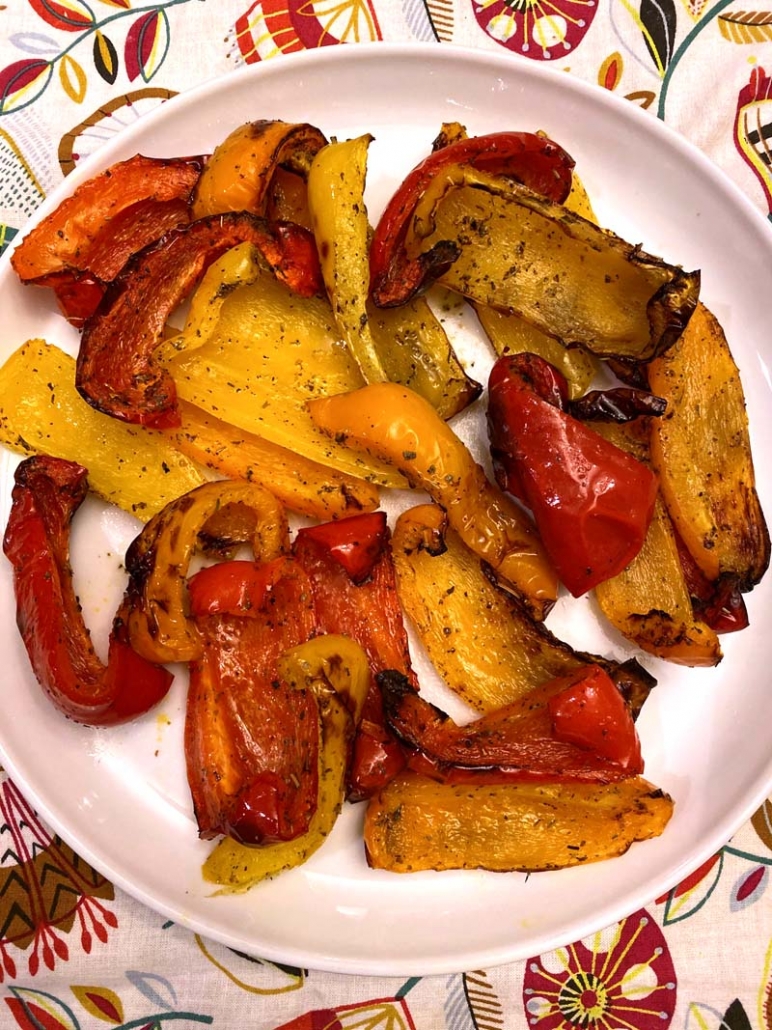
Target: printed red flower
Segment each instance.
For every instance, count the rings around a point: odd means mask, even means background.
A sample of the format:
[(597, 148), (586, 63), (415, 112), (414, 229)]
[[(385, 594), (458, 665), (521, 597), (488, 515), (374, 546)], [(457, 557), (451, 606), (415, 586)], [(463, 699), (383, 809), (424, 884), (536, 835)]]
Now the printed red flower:
[(594, 18), (598, 5), (596, 0), (472, 0), (475, 17), (487, 35), (508, 49), (535, 60), (558, 59), (575, 50), (586, 34)]
[(676, 974), (665, 939), (659, 926), (645, 911), (641, 911), (608, 929), (568, 946), (528, 961), (524, 977), (523, 1000), (528, 1025), (534, 1030), (654, 1030), (667, 1030), (672, 1020), (676, 1002)]

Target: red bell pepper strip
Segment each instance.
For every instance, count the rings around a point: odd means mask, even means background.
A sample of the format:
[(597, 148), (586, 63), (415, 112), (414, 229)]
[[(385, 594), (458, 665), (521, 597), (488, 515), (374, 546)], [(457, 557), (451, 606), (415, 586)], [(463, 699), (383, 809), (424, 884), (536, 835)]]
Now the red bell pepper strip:
[(321, 290), (321, 276), (314, 238), (307, 230), (291, 225), (268, 226), (265, 221), (243, 212), (206, 217), (169, 233), (137, 255), (110, 287), (95, 315), (87, 322), (81, 340), (76, 369), (76, 387), (94, 408), (123, 421), (159, 428), (177, 427), (181, 421), (176, 405), (176, 392), (172, 377), (153, 361), (153, 354), (160, 341), (169, 314), (190, 294), (209, 265), (227, 250), (243, 242), (253, 242), (281, 281), (306, 297)]
[(11, 265), (23, 282), (37, 280), (52, 273), (75, 270), (90, 271), (89, 256), (91, 245), (101, 232), (126, 209), (139, 202), (150, 200), (161, 202), (181, 199), (187, 204), (197, 183), (206, 159), (202, 157), (159, 159), (138, 155), (116, 164), (82, 184), (28, 234), (14, 250), (11, 257)]
[(613, 681), (598, 665), (588, 665), (543, 685), (519, 701), (484, 716), (466, 726), (460, 726), (418, 694), (399, 674), (388, 670), (377, 677), (383, 694), (387, 724), (412, 752), (408, 761), (411, 767), (448, 782), (500, 782), (537, 779), (568, 782), (613, 782), (643, 772), (640, 744), (631, 714)]
[(166, 695), (173, 677), (166, 669), (142, 659), (129, 645), (125, 622), (125, 604), (117, 612), (111, 632), (107, 665), (103, 665), (96, 654), (73, 587), (69, 553), (70, 522), (87, 493), (87, 470), (75, 463), (46, 456), (35, 456), (24, 460), (16, 469), (12, 506), (3, 541), (4, 553), (13, 565), (18, 625), (36, 677), (55, 706), (72, 720), (96, 727), (125, 722), (149, 710)]
[(496, 478), (505, 490), (512, 481), (522, 491), (521, 498), (531, 510), (545, 547), (563, 583), (575, 597), (623, 570), (641, 549), (651, 520), (658, 488), (658, 477), (648, 468), (539, 395), (534, 374), (545, 362), (534, 354), (503, 356), (492, 368), (489, 383), (488, 430)]
[[(366, 652), (373, 675), (386, 669), (397, 669), (416, 687), (417, 683), (410, 662), (407, 636), (396, 591), (395, 575), (388, 545), (389, 536), (385, 513), (377, 511), (299, 530), (293, 544), (293, 554), (311, 579), (319, 632), (341, 634), (355, 640)], [(384, 726), (380, 689), (373, 678), (355, 740), (348, 787), (349, 800), (368, 798), (404, 767), (402, 748)]]
[(441, 275), (458, 256), (454, 244), (441, 244), (416, 259), (407, 258), (405, 243), (418, 201), (435, 178), (452, 166), (469, 166), (478, 170), (510, 177), (554, 201), (562, 203), (570, 191), (574, 161), (559, 145), (542, 136), (527, 132), (501, 132), (459, 140), (432, 153), (409, 173), (389, 202), (376, 227), (371, 246), (370, 256), (372, 301), (381, 308), (400, 305)]
[(72, 325), (80, 329), (97, 309), (108, 284), (115, 278), (132, 255), (143, 249), (171, 230), (190, 222), (190, 208), (188, 202), (181, 198), (160, 201), (151, 198), (137, 202), (107, 221), (88, 247), (87, 253), (79, 255), (78, 266), (30, 280), (28, 284), (53, 288), (61, 311)]
[[(309, 640), (315, 634), (316, 622), (308, 579), (298, 564), (285, 556), (266, 564), (267, 568), (248, 562), (238, 562), (227, 578), (217, 565), (201, 571), (197, 577), (199, 586), (191, 592), (192, 613), (204, 642), (203, 656), (190, 664), (190, 685), (186, 712), (185, 747), (187, 774), (200, 834), (205, 840), (223, 833), (246, 845), (291, 840), (306, 832), (318, 799), (319, 716), (313, 693), (295, 689), (283, 681), (278, 672), (279, 659), (289, 649)], [(254, 599), (237, 614), (230, 614), (236, 597)], [(214, 614), (213, 596), (223, 583), (222, 610)]]

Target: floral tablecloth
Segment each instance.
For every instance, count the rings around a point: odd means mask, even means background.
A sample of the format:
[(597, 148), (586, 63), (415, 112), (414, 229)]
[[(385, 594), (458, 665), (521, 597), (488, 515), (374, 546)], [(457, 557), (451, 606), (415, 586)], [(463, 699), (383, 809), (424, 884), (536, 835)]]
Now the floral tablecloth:
[[(43, 825), (9, 779), (0, 781), (0, 1027), (57, 1028), (212, 1026), (227, 1028), (391, 1028), (470, 1030), (585, 1028), (632, 1030), (772, 1028), (772, 897), (767, 892), (772, 854), (772, 806), (765, 804), (726, 847), (665, 896), (599, 935), (509, 966), (434, 977), (394, 978), (354, 977), (281, 966), (240, 955), (174, 925), (118, 890)], [(772, 202), (769, 140), (772, 136), (772, 5), (750, 8), (740, 0), (256, 0), (8, 0), (0, 3), (0, 249), (20, 231), (39, 203), (77, 163), (122, 128), (182, 89), (242, 66), (306, 48), (380, 40), (454, 43), (511, 55), (512, 60), (547, 62), (644, 108), (679, 131), (704, 151), (766, 215)]]

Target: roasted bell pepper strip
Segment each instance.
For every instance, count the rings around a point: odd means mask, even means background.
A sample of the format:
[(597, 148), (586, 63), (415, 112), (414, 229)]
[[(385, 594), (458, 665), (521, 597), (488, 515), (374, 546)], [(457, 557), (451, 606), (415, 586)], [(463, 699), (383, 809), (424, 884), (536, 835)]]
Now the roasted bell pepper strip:
[(430, 251), (410, 260), (404, 244), (420, 198), (434, 180), (455, 168), (469, 167), (515, 178), (555, 201), (562, 202), (570, 190), (574, 161), (559, 145), (537, 134), (525, 132), (502, 132), (459, 140), (431, 154), (410, 172), (389, 202), (376, 227), (370, 250), (371, 296), (376, 305), (386, 307), (401, 304), (440, 275), (457, 256), (457, 246), (439, 243)]
[(13, 566), (18, 626), (36, 678), (56, 707), (72, 720), (98, 727), (125, 722), (149, 710), (166, 695), (173, 679), (168, 671), (141, 658), (127, 642), (125, 605), (121, 606), (113, 622), (106, 667), (97, 657), (73, 587), (69, 553), (70, 523), (88, 491), (87, 470), (76, 463), (41, 455), (28, 458), (16, 468), (11, 511), (3, 542), (4, 553)]
[(525, 495), (524, 500), (532, 511), (544, 545), (563, 583), (576, 597), (624, 569), (640, 550), (652, 517), (658, 489), (657, 477), (652, 471), (543, 398), (534, 387), (534, 370), (540, 369), (544, 360), (533, 355), (520, 355), (500, 358), (492, 369), (489, 382), (488, 427), (492, 450), (497, 466), (512, 467)]
[(302, 546), (302, 542), (310, 540), (314, 542), (341, 566), (355, 585), (361, 584), (372, 575), (376, 564), (383, 555), (388, 539), (388, 530), (385, 512), (381, 511), (300, 529), (298, 549)]
[(626, 358), (641, 363), (664, 351), (677, 340), (695, 309), (700, 287), (699, 271), (688, 272), (647, 253), (520, 184), (478, 171), (464, 170), (457, 180), (438, 181), (423, 199), (406, 242), (407, 253), (417, 260), (439, 243), (457, 248), (458, 256), (442, 273), (439, 283), (474, 303), (516, 314), (568, 346), (578, 345), (598, 357)]
[[(594, 587), (594, 594), (601, 612), (613, 627), (636, 646), (668, 662), (689, 667), (709, 667), (717, 665), (722, 656), (720, 642), (715, 632), (704, 620), (691, 599), (678, 551), (676, 535), (662, 499), (659, 495), (655, 501), (654, 512), (641, 549), (625, 569)], [(650, 418), (643, 418), (625, 422), (594, 422), (593, 429), (611, 443), (625, 451), (644, 464), (650, 464)]]
[(209, 414), (179, 398), (178, 407), (182, 421), (179, 428), (166, 431), (166, 436), (182, 454), (224, 476), (256, 483), (268, 489), (291, 511), (320, 520), (345, 516), (378, 508), (379, 494), (377, 487), (361, 479), (333, 469), (293, 452), (287, 448), (240, 429)]
[[(326, 525), (299, 529), (293, 544), (293, 554), (311, 580), (317, 617), (321, 631), (345, 635), (361, 645), (368, 657), (373, 675), (387, 668), (399, 670), (415, 687), (416, 681), (411, 666), (407, 636), (397, 598), (393, 567), (388, 546), (388, 534), (385, 513), (377, 512), (337, 521)], [(348, 793), (352, 800), (367, 797), (403, 767), (404, 759), (400, 747), (384, 727), (380, 690), (373, 678), (358, 731), (349, 778)]]
[(190, 222), (190, 207), (184, 198), (160, 201), (153, 199), (140, 201), (126, 208), (108, 221), (90, 244), (87, 253), (79, 257), (80, 268), (51, 273), (38, 279), (31, 280), (29, 284), (51, 287), (55, 292), (60, 309), (72, 325), (80, 329), (97, 308), (106, 289), (106, 285), (116, 277), (132, 255), (143, 249), (168, 232)]
[(110, 287), (95, 315), (89, 320), (83, 332), (77, 361), (76, 384), (80, 393), (95, 408), (124, 421), (161, 428), (179, 425), (179, 415), (175, 407), (176, 393), (172, 377), (152, 359), (170, 313), (193, 290), (207, 266), (228, 249), (242, 242), (252, 242), (280, 280), (307, 297), (317, 292), (321, 284), (315, 245), (309, 232), (296, 226), (276, 226), (269, 229), (266, 222), (244, 213), (207, 217), (170, 233), (137, 255)]
[(498, 577), (508, 585), (535, 618), (543, 618), (557, 596), (558, 580), (533, 525), (518, 507), (485, 477), (485, 473), (458, 436), (419, 395), (403, 387), (389, 383), (370, 385), (354, 392), (310, 401), (308, 407), (314, 422), (329, 435), (351, 447), (392, 463), (403, 473), (412, 487), (426, 490), (448, 513), (449, 522), (473, 551), (491, 565)]
[(464, 545), (458, 534), (447, 525), (447, 518), (437, 505), (419, 505), (400, 513), (394, 529), (391, 548), (396, 572), (399, 599), (434, 667), (450, 689), (478, 713), (490, 713), (529, 695), (535, 689), (589, 665), (598, 665), (609, 675), (636, 716), (657, 681), (634, 659), (621, 663), (576, 650), (550, 633), (543, 623), (534, 622), (508, 593), (500, 588), (485, 571), (479, 558)]
[(84, 183), (26, 236), (14, 250), (11, 257), (12, 267), (23, 281), (35, 280), (52, 273), (75, 269), (89, 270), (88, 257), (91, 245), (108, 223), (134, 204), (151, 199), (155, 201), (189, 200), (200, 175), (204, 162), (204, 158), (155, 159), (138, 155), (114, 165)]
[(742, 380), (724, 332), (716, 317), (700, 303), (685, 332), (671, 349), (646, 367), (651, 390), (668, 401), (668, 416), (651, 422), (651, 459), (660, 476), (663, 498), (679, 535), (708, 580), (732, 579), (743, 593), (752, 589), (764, 576), (770, 561), (770, 535), (756, 490), (755, 474)]
[(204, 864), (202, 871), (205, 880), (222, 886), (228, 891), (244, 891), (260, 881), (305, 862), (322, 844), (332, 830), (344, 800), (347, 770), (353, 738), (370, 681), (369, 663), (360, 646), (345, 637), (324, 634), (285, 653), (279, 663), (283, 677), (293, 688), (311, 691), (317, 700), (320, 722), (317, 804), (307, 832), (293, 841), (246, 848), (228, 837), (220, 842)]
[(241, 125), (216, 147), (197, 186), (193, 209), (195, 218), (232, 211), (248, 211), (262, 215), (266, 213), (272, 179), (277, 169), (281, 167), (306, 177), (314, 156), (328, 141), (318, 128), (307, 123), (291, 123), (275, 120), (261, 120)]
[(673, 813), (673, 799), (640, 776), (610, 784), (516, 783), (476, 787), (441, 783), (407, 772), (390, 783), (369, 803), (365, 818), (364, 837), (368, 863), (370, 867), (403, 873), (429, 869), (481, 869), (531, 872), (577, 866), (623, 854), (635, 842), (661, 835)]
[(486, 771), (488, 783), (499, 769), (510, 782), (514, 778), (610, 782), (643, 772), (640, 745), (631, 714), (615, 684), (599, 666), (588, 665), (535, 689), (525, 697), (462, 727), (417, 693), (398, 673), (387, 671), (378, 675), (388, 727), (409, 747), (414, 748), (438, 764), (439, 771), (446, 767)]
[(481, 393), (481, 387), (467, 375), (444, 330), (424, 298), (416, 298), (394, 310), (377, 309), (369, 300), (369, 243), (371, 232), (365, 200), (366, 173), (368, 150), (372, 137), (364, 135), (351, 140), (331, 143), (315, 156), (308, 179), (308, 198), (322, 271), (336, 322), (366, 382), (393, 381), (408, 386), (426, 398), (444, 418), (449, 418), (471, 403)]
[(288, 527), (285, 513), (279, 502), (266, 490), (254, 484), (224, 481), (208, 483), (171, 502), (149, 522), (131, 544), (126, 555), (126, 567), (130, 577), (129, 590), (132, 602), (128, 618), (128, 625), (132, 644), (139, 653), (151, 660), (163, 662), (192, 660), (201, 654), (202, 642), (194, 624), (188, 617), (186, 579), (190, 561), (210, 520), (215, 517), (220, 519), (219, 534), (224, 534), (223, 518), (227, 524), (232, 518), (236, 531), (230, 544), (251, 542), (256, 559), (268, 561), (288, 550)]
[(75, 359), (59, 348), (39, 339), (27, 341), (0, 366), (0, 443), (25, 456), (38, 452), (81, 463), (89, 469), (89, 489), (105, 500), (117, 505), (144, 522), (171, 500), (202, 484), (207, 478), (202, 468), (177, 451), (161, 433), (127, 425), (97, 412), (80, 397), (75, 388)]
[(185, 727), (185, 750), (187, 773), (201, 838), (210, 838), (222, 833), (246, 844), (292, 840), (307, 831), (318, 800), (318, 708), (312, 692), (294, 689), (281, 675), (279, 660), (287, 649), (306, 642), (317, 630), (308, 579), (295, 561), (280, 556), (261, 603), (238, 615), (193, 613), (203, 647), (199, 657), (191, 663)]

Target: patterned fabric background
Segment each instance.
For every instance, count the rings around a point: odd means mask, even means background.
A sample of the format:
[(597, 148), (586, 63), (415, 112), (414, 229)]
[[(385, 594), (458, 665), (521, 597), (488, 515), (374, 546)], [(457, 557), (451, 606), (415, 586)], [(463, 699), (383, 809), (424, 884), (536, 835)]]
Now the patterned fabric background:
[[(449, 976), (400, 979), (339, 976), (261, 962), (209, 943), (156, 915), (114, 888), (42, 824), (7, 778), (0, 783), (0, 1026), (27, 1030), (188, 1027), (409, 1030), (559, 1030), (669, 1030), (763, 1030), (772, 1028), (772, 895), (767, 893), (772, 855), (772, 805), (766, 804), (730, 843), (675, 889), (604, 933), (506, 967)], [(0, 5), (0, 248), (9, 242), (63, 176), (122, 128), (184, 88), (242, 66), (306, 48), (380, 40), (453, 43), (512, 54), (516, 59), (547, 62), (641, 106), (701, 147), (766, 215), (772, 203), (769, 143), (772, 130), (772, 5), (749, 8), (740, 0), (353, 0), (8, 0)]]

